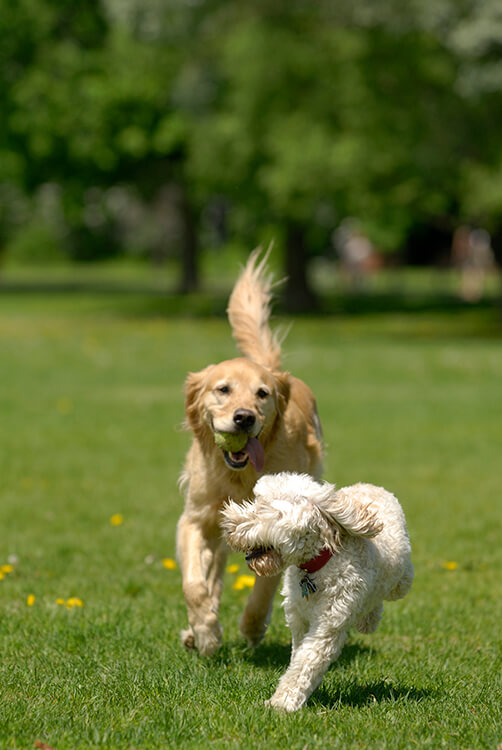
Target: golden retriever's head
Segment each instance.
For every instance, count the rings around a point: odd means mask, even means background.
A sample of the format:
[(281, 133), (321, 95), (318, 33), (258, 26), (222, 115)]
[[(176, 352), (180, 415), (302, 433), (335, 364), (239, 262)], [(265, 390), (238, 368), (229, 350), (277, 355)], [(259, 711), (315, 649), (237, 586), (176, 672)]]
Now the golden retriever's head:
[(280, 372), (274, 372), (245, 358), (237, 358), (209, 366), (198, 373), (189, 373), (185, 385), (186, 400), (185, 407), (187, 423), (202, 444), (204, 450), (219, 450), (214, 444), (214, 433), (219, 432), (245, 435), (247, 440), (243, 449), (235, 453), (223, 450), (222, 454), (227, 466), (236, 471), (244, 469), (250, 460), (257, 472), (263, 471), (264, 451), (276, 428), (278, 420), (286, 407), (289, 397), (289, 374)]

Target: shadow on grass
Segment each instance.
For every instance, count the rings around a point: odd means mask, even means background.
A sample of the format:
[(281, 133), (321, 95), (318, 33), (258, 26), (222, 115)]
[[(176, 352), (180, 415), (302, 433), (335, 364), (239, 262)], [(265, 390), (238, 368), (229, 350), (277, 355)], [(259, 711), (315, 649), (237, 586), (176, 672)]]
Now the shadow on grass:
[(392, 703), (403, 701), (418, 703), (432, 695), (434, 691), (429, 689), (419, 688), (401, 684), (395, 684), (388, 680), (384, 679), (377, 682), (372, 682), (365, 684), (360, 684), (353, 682), (337, 687), (330, 691), (322, 685), (317, 689), (312, 698), (312, 703), (317, 704), (329, 709), (336, 708), (341, 706), (362, 707), (376, 703)]
[[(270, 642), (263, 642), (257, 649), (247, 649), (244, 651), (243, 658), (255, 667), (264, 669), (282, 667), (286, 668), (289, 665), (291, 653), (291, 648), (290, 644), (283, 644)], [(341, 654), (334, 664), (341, 666), (350, 664), (353, 660), (362, 655), (369, 654), (372, 649), (362, 644), (355, 643), (353, 644), (347, 644), (343, 649)]]
[[(388, 679), (366, 683), (360, 683), (341, 670), (345, 667), (350, 667), (351, 663), (360, 658), (370, 658), (373, 649), (361, 643), (348, 643), (343, 649), (339, 657), (330, 667), (327, 674), (333, 687), (328, 687), (325, 683), (326, 679), (314, 693), (309, 702), (313, 707), (319, 706), (329, 710), (345, 706), (356, 708), (370, 705), (374, 703), (392, 703), (403, 701), (418, 703), (434, 694), (435, 690), (394, 683)], [(249, 649), (240, 641), (222, 648), (215, 658), (225, 665), (235, 660), (237, 649), (241, 660), (258, 669), (279, 669), (284, 672), (289, 664), (291, 649), (290, 645), (276, 642), (265, 642), (255, 649)]]

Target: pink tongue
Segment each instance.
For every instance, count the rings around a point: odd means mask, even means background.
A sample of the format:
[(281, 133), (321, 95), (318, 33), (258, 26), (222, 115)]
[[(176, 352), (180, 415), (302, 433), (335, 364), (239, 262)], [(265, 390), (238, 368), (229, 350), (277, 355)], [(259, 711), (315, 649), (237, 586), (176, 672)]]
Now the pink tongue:
[(257, 472), (262, 472), (264, 467), (265, 457), (263, 447), (257, 438), (250, 437), (242, 451), (247, 453), (252, 464)]

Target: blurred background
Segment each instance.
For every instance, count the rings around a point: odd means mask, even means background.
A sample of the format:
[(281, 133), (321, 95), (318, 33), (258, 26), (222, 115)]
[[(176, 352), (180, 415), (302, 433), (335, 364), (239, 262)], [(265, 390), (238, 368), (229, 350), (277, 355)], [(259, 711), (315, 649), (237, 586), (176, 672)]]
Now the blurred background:
[(403, 269), (434, 269), (445, 280), (447, 293), (468, 304), (501, 297), (496, 265), (502, 258), (502, 7), (497, 0), (416, 0), (412, 2), (360, 0), (241, 0), (237, 4), (217, 0), (6, 0), (0, 8), (0, 288), (17, 288), (24, 284), (145, 283), (162, 292), (191, 293), (202, 290), (210, 272), (217, 281), (235, 276), (236, 266), (254, 246), (274, 241), (274, 263), (287, 278), (284, 303), (292, 312), (316, 309), (322, 288), (355, 292), (378, 289), (378, 279), (387, 279), (387, 292)]

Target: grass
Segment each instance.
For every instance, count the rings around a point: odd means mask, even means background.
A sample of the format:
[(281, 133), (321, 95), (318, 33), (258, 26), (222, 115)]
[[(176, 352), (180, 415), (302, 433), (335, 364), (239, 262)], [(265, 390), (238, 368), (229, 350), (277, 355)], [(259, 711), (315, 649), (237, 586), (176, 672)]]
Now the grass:
[[(407, 599), (387, 605), (380, 629), (372, 636), (354, 634), (304, 711), (288, 717), (262, 708), (289, 660), (289, 636), (278, 601), (266, 641), (253, 653), (240, 640), (236, 623), (248, 592), (231, 588), (246, 566), (238, 555), (230, 559), (240, 570), (228, 574), (221, 614), (225, 630), (224, 646), (214, 658), (203, 659), (182, 650), (177, 633), (186, 624), (179, 570), (166, 568), (162, 560), (174, 557), (175, 525), (183, 504), (175, 485), (190, 437), (182, 431), (182, 384), (186, 371), (234, 354), (221, 299), (180, 301), (140, 292), (111, 295), (83, 289), (76, 294), (4, 291), (0, 297), (0, 528), (0, 565), (13, 564), (0, 582), (0, 748), (32, 748), (37, 740), (59, 750), (199, 748), (495, 748), (502, 742), (500, 629), (502, 593), (499, 496), (502, 411), (502, 350), (497, 311), (487, 303), (467, 308), (444, 298), (421, 296), (397, 308), (389, 297), (362, 298), (352, 315), (353, 297), (325, 302), (336, 314), (296, 319), (285, 345), (285, 365), (312, 385), (322, 414), (327, 445), (326, 477), (340, 485), (366, 479), (395, 491), (405, 508), (413, 545), (417, 579)], [(79, 597), (84, 606), (67, 606), (71, 597)]]

